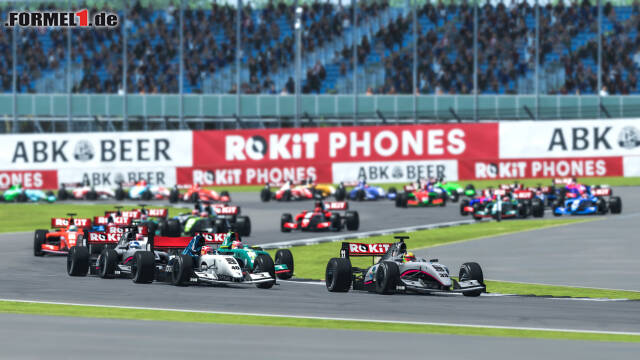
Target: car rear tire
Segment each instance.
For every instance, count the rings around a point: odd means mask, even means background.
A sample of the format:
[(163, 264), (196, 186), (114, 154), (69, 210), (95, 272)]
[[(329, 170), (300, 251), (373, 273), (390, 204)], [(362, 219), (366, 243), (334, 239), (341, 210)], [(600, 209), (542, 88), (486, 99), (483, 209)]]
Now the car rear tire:
[(329, 292), (347, 292), (351, 289), (352, 275), (352, 267), (349, 259), (343, 258), (333, 258), (328, 261), (325, 273), (325, 283)]
[(282, 264), (286, 265), (289, 272), (285, 272), (277, 274), (277, 277), (284, 280), (291, 278), (293, 276), (294, 268), (294, 261), (293, 256), (290, 250), (286, 249), (281, 249), (276, 252), (275, 257), (275, 264)]
[(366, 196), (365, 191), (362, 189), (358, 189), (356, 193), (356, 199), (357, 201), (361, 201), (365, 200)]
[(98, 259), (97, 263), (99, 268), (98, 273), (99, 277), (103, 278), (110, 278), (114, 277), (118, 261), (118, 255), (116, 251), (112, 249), (103, 249)]
[(531, 212), (533, 217), (540, 218), (544, 217), (544, 206), (543, 202), (539, 199), (534, 199), (531, 206), (532, 206)]
[(470, 213), (464, 209), (468, 206), (469, 206), (470, 202), (468, 199), (463, 199), (460, 204), (460, 213), (462, 216), (466, 216)]
[(359, 229), (359, 216), (358, 212), (354, 211), (349, 211), (345, 212), (345, 221), (347, 230), (351, 231), (355, 231)]
[(287, 223), (293, 222), (293, 218), (291, 214), (287, 213), (286, 213), (281, 216), (281, 232), (291, 232), (291, 229), (284, 226)]
[(176, 286), (183, 286), (188, 284), (193, 273), (193, 258), (188, 255), (179, 254), (174, 258), (173, 265), (171, 275), (172, 284)]
[(337, 201), (343, 201), (346, 197), (346, 190), (343, 184), (341, 183), (336, 190), (335, 195), (334, 195)]
[(405, 208), (407, 207), (408, 198), (406, 193), (402, 192), (403, 193), (398, 193), (396, 197), (395, 204), (396, 207)]
[(179, 200), (179, 191), (176, 189), (172, 189), (170, 192), (169, 198), (169, 202), (172, 203), (177, 203)]
[(46, 239), (46, 235), (48, 232), (47, 230), (43, 230), (39, 229), (41, 230), (36, 230), (34, 234), (34, 256), (39, 257), (44, 256), (45, 254), (42, 250), (42, 245), (45, 243)]
[(58, 190), (58, 194), (57, 198), (62, 201), (67, 199), (69, 194), (68, 194), (66, 189), (65, 188), (61, 188)]
[(375, 289), (378, 294), (391, 294), (395, 293), (396, 287), (399, 281), (400, 276), (399, 271), (398, 265), (394, 262), (388, 261), (384, 261), (377, 266), (375, 277)]
[(167, 222), (167, 236), (175, 237), (179, 237), (180, 236), (182, 231), (181, 226), (179, 220), (175, 219), (169, 219)]
[[(462, 281), (475, 280), (484, 285), (484, 279), (482, 270), (479, 264), (474, 262), (468, 262), (463, 264), (462, 263), (459, 273), (459, 280)], [(464, 296), (477, 297), (484, 291), (480, 290), (469, 292), (462, 293)]]
[(609, 201), (609, 210), (610, 210), (612, 214), (620, 214), (622, 210), (622, 203), (621, 198), (616, 196), (617, 197), (611, 197)]
[(291, 190), (285, 190), (282, 196), (282, 200), (285, 201), (290, 201), (292, 196)]
[(251, 222), (249, 217), (247, 216), (239, 216), (236, 221), (235, 225), (238, 233), (242, 236), (250, 236), (251, 232)]
[(262, 202), (267, 202), (271, 200), (272, 196), (271, 192), (269, 188), (263, 188), (260, 193), (260, 198)]
[(332, 213), (330, 218), (330, 222), (332, 230), (334, 231), (338, 231), (342, 229), (342, 221), (341, 217), (339, 213)]
[(452, 190), (451, 193), (450, 198), (451, 202), (455, 203), (458, 202), (459, 198), (459, 195), (456, 190)]
[(81, 246), (75, 246), (71, 248), (67, 256), (67, 271), (68, 275), (73, 276), (86, 276), (89, 270), (89, 252), (88, 248)]
[(268, 289), (272, 287), (276, 282), (275, 266), (273, 260), (269, 255), (263, 254), (259, 254), (256, 258), (254, 262), (254, 273), (264, 272), (268, 272), (273, 279), (273, 281), (261, 283), (256, 284), (257, 287), (263, 289)]
[(124, 190), (122, 187), (118, 187), (115, 192), (115, 196), (116, 200), (121, 201), (125, 199), (126, 195)]

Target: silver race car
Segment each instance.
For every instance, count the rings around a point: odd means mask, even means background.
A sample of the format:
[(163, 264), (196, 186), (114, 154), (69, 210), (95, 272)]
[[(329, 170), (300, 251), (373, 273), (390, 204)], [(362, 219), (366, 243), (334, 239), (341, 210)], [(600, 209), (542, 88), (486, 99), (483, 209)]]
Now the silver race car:
[[(339, 258), (332, 258), (327, 264), (325, 277), (327, 289), (331, 292), (347, 292), (351, 289), (376, 292), (380, 294), (387, 294), (411, 292), (432, 294), (437, 293), (461, 293), (466, 296), (477, 296), (486, 291), (481, 267), (475, 262), (463, 263), (460, 269), (458, 280), (452, 279), (448, 268), (436, 259), (429, 260), (415, 257), (412, 253), (407, 252), (405, 241), (409, 236), (396, 236), (397, 243), (381, 243), (371, 244), (343, 242)], [(358, 268), (351, 265), (350, 256), (367, 256), (380, 257), (378, 261), (368, 268)]]

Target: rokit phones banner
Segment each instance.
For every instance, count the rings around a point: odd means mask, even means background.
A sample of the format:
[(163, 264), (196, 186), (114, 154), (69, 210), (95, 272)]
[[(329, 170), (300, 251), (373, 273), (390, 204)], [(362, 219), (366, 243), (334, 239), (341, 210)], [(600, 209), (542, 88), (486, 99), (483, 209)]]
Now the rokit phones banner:
[(24, 171), (0, 170), (0, 189), (4, 190), (13, 185), (22, 184), (25, 188), (32, 189), (55, 189), (58, 185), (57, 170), (30, 170)]
[(559, 159), (555, 158), (537, 159), (471, 159), (459, 160), (458, 165), (459, 174), (461, 179), (469, 180), (498, 179), (542, 178), (589, 177), (624, 176), (623, 157), (590, 157), (588, 158), (565, 158)]
[[(464, 158), (498, 158), (498, 125), (494, 123), (481, 124), (460, 124), (389, 126), (373, 126), (291, 129), (267, 129), (224, 131), (193, 131), (193, 166), (177, 168), (178, 183), (187, 183), (199, 180), (208, 185), (259, 184), (312, 177), (321, 182), (332, 182), (336, 178), (352, 181), (358, 180), (351, 166), (332, 167), (334, 163), (351, 163), (371, 169), (381, 162), (420, 161), (424, 166), (416, 170), (426, 174), (438, 171), (437, 164), (429, 164), (434, 160), (454, 160)], [(405, 181), (408, 175), (396, 176), (399, 181)], [(407, 165), (399, 162), (398, 166)]]
[(121, 167), (192, 166), (192, 131), (159, 131), (159, 132), (75, 133), (3, 135), (1, 139), (3, 150), (0, 154), (0, 169), (27, 170), (54, 169), (78, 169), (112, 167)]

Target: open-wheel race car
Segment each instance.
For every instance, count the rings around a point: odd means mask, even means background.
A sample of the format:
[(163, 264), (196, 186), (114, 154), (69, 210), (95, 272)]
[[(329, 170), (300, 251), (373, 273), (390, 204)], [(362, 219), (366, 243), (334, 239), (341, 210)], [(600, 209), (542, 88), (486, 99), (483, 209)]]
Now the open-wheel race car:
[(197, 232), (207, 232), (220, 233), (232, 230), (237, 232), (242, 236), (250, 236), (251, 232), (251, 221), (249, 217), (241, 214), (241, 210), (240, 206), (234, 206), (221, 203), (212, 203), (205, 201), (199, 201), (194, 204), (194, 209), (190, 212), (180, 214), (168, 220), (172, 224), (176, 223), (179, 224), (178, 231), (173, 230), (167, 235), (174, 236), (178, 236), (185, 234), (192, 236)]
[(194, 184), (186, 188), (187, 190), (182, 195), (180, 192), (180, 187), (176, 185), (170, 192), (169, 199), (170, 203), (177, 203), (178, 201), (182, 201), (194, 203), (201, 202), (206, 202), (215, 203), (213, 202), (227, 203), (231, 202), (230, 193), (226, 190), (224, 190), (219, 193), (212, 189), (207, 189), (202, 187), (197, 184)]
[(609, 212), (613, 214), (620, 214), (622, 211), (622, 201), (620, 197), (616, 196), (612, 196), (611, 188), (598, 186), (587, 186), (581, 191), (568, 191), (560, 198), (555, 200), (552, 206), (552, 211), (555, 216), (568, 215), (603, 215)]
[[(292, 230), (311, 231), (339, 231), (345, 229), (354, 231), (359, 229), (359, 215), (357, 211), (348, 211), (348, 203), (343, 201), (337, 202), (329, 202), (317, 201), (313, 210), (305, 210), (293, 217), (290, 213), (286, 213), (281, 216), (281, 222), (280, 227), (282, 232), (291, 232)], [(343, 215), (339, 211), (345, 211)]]
[[(391, 199), (391, 200), (395, 199), (397, 191), (395, 187), (390, 187), (388, 191), (386, 191), (381, 187), (372, 185), (363, 180), (353, 183), (347, 183), (343, 182), (339, 184), (335, 192), (335, 197), (337, 201), (350, 200), (365, 201), (369, 200)], [(352, 187), (351, 189), (347, 191), (347, 187)]]
[[(326, 266), (325, 280), (327, 289), (331, 292), (347, 292), (352, 289), (375, 292), (381, 294), (408, 293), (424, 293), (428, 294), (447, 293), (461, 293), (466, 296), (477, 296), (486, 291), (482, 269), (476, 262), (469, 262), (462, 264), (459, 273), (459, 277), (457, 281), (451, 278), (448, 267), (439, 263), (437, 259), (428, 260), (423, 258), (418, 258), (407, 250), (405, 241), (409, 236), (396, 236), (397, 243), (376, 243), (372, 244), (343, 242), (339, 258), (331, 258)], [(374, 258), (374, 264), (367, 268), (359, 268), (351, 265), (350, 257), (369, 256)]]
[(491, 200), (483, 202), (473, 208), (472, 215), (475, 220), (480, 220), (484, 218), (492, 218), (498, 221), (505, 219), (526, 218), (530, 216), (540, 218), (544, 216), (544, 203), (529, 190), (511, 190), (502, 188), (489, 191)]
[(55, 202), (57, 199), (52, 191), (45, 191), (37, 189), (27, 189), (22, 186), (22, 184), (14, 184), (9, 187), (5, 192), (0, 195), (0, 201), (13, 202), (28, 202), (26, 201), (34, 202), (43, 201), (50, 202)]
[(74, 218), (75, 213), (69, 213), (67, 218), (51, 218), (51, 227), (54, 231), (50, 231), (41, 229), (35, 230), (34, 237), (34, 256), (44, 256), (45, 254), (56, 255), (66, 255), (72, 247), (78, 245), (91, 229), (92, 224), (91, 219), (85, 218)]
[[(316, 184), (313, 179), (306, 179), (300, 182), (286, 181), (282, 184), (266, 184), (260, 193), (261, 201), (266, 202), (273, 200), (280, 201), (305, 200), (316, 199), (323, 199), (335, 194), (337, 190), (332, 185)], [(275, 192), (271, 191), (274, 186), (279, 188)]]
[(58, 200), (99, 200), (115, 198), (115, 191), (109, 187), (105, 186), (94, 186), (82, 183), (62, 183), (57, 193)]
[(409, 207), (422, 207), (445, 206), (448, 198), (447, 192), (443, 189), (432, 185), (434, 184), (418, 182), (420, 183), (406, 185), (402, 192), (397, 193), (395, 197), (395, 206), (404, 208)]

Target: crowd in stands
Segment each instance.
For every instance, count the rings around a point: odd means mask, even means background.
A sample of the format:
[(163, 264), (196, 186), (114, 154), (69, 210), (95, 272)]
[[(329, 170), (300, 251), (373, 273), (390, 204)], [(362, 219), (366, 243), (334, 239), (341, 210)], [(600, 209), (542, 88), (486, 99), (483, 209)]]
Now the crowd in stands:
[[(230, 5), (213, 2), (204, 9), (184, 9), (184, 83), (186, 92), (203, 92), (203, 79), (214, 76), (224, 69), (233, 69), (238, 50), (247, 76), (243, 79), (240, 92), (247, 93), (291, 94), (296, 90), (292, 72), (284, 85), (278, 88), (274, 79), (277, 74), (291, 68), (295, 57), (294, 34), (295, 8), (282, 2), (271, 0), (255, 10), (249, 1), (242, 10), (242, 49), (236, 47), (236, 9)], [(470, 94), (473, 90), (473, 8), (466, 0), (451, 2), (433, 0), (418, 8), (418, 78), (417, 91), (421, 94)], [(535, 68), (535, 11), (528, 1), (505, 0), (495, 6), (488, 2), (479, 7), (478, 50), (478, 88), (484, 94), (517, 94), (519, 79), (530, 78)], [(540, 13), (540, 69), (563, 69), (564, 83), (548, 89), (548, 93), (569, 94), (598, 93), (597, 82), (597, 6), (588, 0), (546, 2)], [(161, 9), (142, 6), (137, 1), (128, 8), (124, 25), (127, 35), (127, 91), (131, 93), (177, 93), (180, 84), (179, 33), (179, 10), (174, 6)], [(356, 44), (357, 66), (364, 68), (382, 66), (385, 80), (367, 87), (367, 94), (409, 94), (413, 92), (413, 14), (405, 12), (369, 36), (362, 35)], [(617, 7), (608, 2), (603, 7), (607, 24), (602, 44), (603, 86), (607, 94), (638, 94), (640, 54), (640, 4), (635, 0), (630, 7)], [(122, 36), (120, 30), (90, 30), (73, 30), (72, 69), (81, 69), (81, 76), (74, 80), (72, 91), (82, 93), (122, 93)], [(66, 66), (66, 31), (58, 29), (21, 29), (18, 44), (18, 91), (36, 92), (35, 81), (51, 73), (63, 73)], [(341, 37), (351, 28), (351, 8), (319, 0), (303, 6), (303, 53), (310, 53)], [(5, 93), (12, 90), (11, 30), (6, 28), (0, 34), (0, 85)], [(317, 61), (304, 71), (307, 79), (301, 84), (302, 93), (321, 93), (327, 77), (327, 63)], [(338, 64), (340, 76), (349, 77), (353, 66), (353, 48), (345, 44), (330, 61)], [(387, 0), (361, 2), (358, 9), (359, 22), (376, 17), (389, 6)], [(54, 9), (56, 4), (42, 4), (41, 11)], [(236, 93), (235, 82), (229, 82), (228, 92)], [(90, 9), (90, 13), (107, 10)]]

